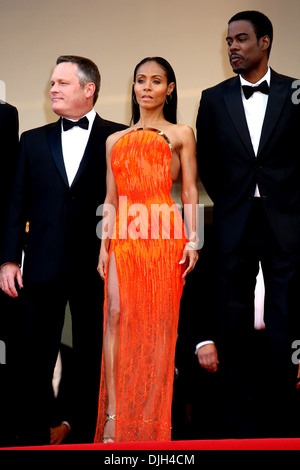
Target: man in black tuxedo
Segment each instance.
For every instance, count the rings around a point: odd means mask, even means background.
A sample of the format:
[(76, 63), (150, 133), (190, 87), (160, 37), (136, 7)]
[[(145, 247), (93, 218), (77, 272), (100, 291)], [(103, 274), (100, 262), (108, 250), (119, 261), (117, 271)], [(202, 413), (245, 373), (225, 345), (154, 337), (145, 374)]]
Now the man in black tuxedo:
[[(5, 364), (1, 363), (0, 370), (0, 445), (9, 445), (14, 442), (14, 435), (12, 425), (14, 419), (11, 407), (11, 395), (13, 390), (12, 383), (12, 355), (14, 335), (13, 334), (13, 327), (17, 305), (0, 290), (0, 341), (3, 342), (5, 350)], [(0, 101), (0, 140), (1, 144), (0, 157), (1, 166), (0, 177), (0, 241), (2, 238), (5, 214), (6, 212), (12, 180), (17, 158), (19, 139), (19, 124), (18, 111), (14, 106)]]
[[(239, 13), (229, 20), (227, 41), (229, 59), (234, 72), (239, 75), (203, 91), (197, 119), (197, 145), (199, 173), (205, 187), (214, 204), (214, 226), (218, 243), (221, 290), (220, 294), (224, 353), (222, 363), (226, 369), (228, 395), (227, 400), (231, 427), (231, 437), (284, 436), (293, 435), (293, 426), (297, 421), (292, 406), (297, 372), (291, 360), (293, 340), (299, 337), (298, 321), (300, 308), (299, 301), (300, 220), (300, 166), (298, 137), (300, 117), (300, 107), (295, 99), (295, 87), (297, 83), (293, 78), (281, 75), (269, 68), (268, 62), (273, 36), (272, 24), (266, 16), (257, 11), (248, 11)], [(267, 333), (269, 358), (259, 357), (264, 366), (266, 381), (265, 387), (255, 380), (256, 368), (253, 358), (254, 291), (260, 260), (265, 284), (265, 298), (264, 319)], [(271, 426), (257, 429), (255, 396), (265, 401), (263, 422)], [(251, 88), (263, 84), (258, 90)]]
[[(47, 414), (51, 381), (60, 343), (67, 300), (71, 309), (74, 359), (79, 378), (78, 385), (74, 391), (76, 414), (74, 422), (74, 440), (81, 442), (93, 442), (98, 400), (102, 337), (103, 284), (97, 271), (100, 242), (96, 235), (96, 209), (104, 201), (106, 190), (105, 180), (106, 170), (105, 143), (108, 135), (126, 127), (103, 119), (93, 110), (100, 89), (100, 75), (97, 67), (90, 59), (74, 56), (60, 56), (51, 78), (50, 98), (53, 110), (60, 118), (57, 122), (25, 132), (21, 135), (19, 155), (5, 230), (1, 260), (0, 286), (5, 293), (14, 298), (22, 291), (25, 313), (24, 338), (20, 358), (26, 379), (20, 392), (21, 410), (20, 442), (28, 444), (44, 444), (49, 442), (50, 418)], [(22, 236), (27, 220), (29, 225), (23, 275), (20, 270), (21, 258)]]

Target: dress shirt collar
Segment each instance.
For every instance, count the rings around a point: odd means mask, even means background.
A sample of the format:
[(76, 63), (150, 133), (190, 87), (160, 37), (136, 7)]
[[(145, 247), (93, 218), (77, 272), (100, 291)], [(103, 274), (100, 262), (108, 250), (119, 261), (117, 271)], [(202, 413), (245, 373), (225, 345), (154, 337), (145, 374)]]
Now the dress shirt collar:
[[(90, 131), (94, 121), (96, 114), (94, 107), (92, 110), (88, 112), (85, 116), (86, 116), (89, 122), (89, 131)], [(61, 123), (63, 133), (64, 132), (66, 131), (63, 131), (63, 122), (61, 118)], [(72, 121), (76, 121), (78, 120), (74, 120), (70, 119)], [(82, 117), (84, 117), (83, 115)]]
[(240, 78), (241, 86), (245, 85), (250, 86), (257, 86), (265, 80), (266, 80), (269, 86), (270, 86), (271, 74), (270, 68), (268, 65), (268, 69), (266, 74), (256, 83), (252, 83), (246, 80), (240, 75)]

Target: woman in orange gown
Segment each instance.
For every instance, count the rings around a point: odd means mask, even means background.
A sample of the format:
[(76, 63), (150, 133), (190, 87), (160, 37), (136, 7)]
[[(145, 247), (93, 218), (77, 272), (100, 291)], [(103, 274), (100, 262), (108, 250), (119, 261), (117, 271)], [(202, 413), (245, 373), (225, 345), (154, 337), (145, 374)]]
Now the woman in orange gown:
[[(185, 275), (193, 269), (198, 258), (196, 228), (196, 207), (198, 203), (196, 151), (194, 133), (190, 127), (176, 124), (177, 93), (175, 75), (169, 63), (160, 57), (143, 59), (135, 68), (132, 101), (134, 125), (130, 128), (112, 135), (107, 139), (107, 194), (104, 206), (104, 214), (98, 270), (105, 283), (104, 324), (104, 334), (99, 405), (95, 442), (150, 441), (171, 440), (171, 410), (173, 387), (175, 351), (180, 301)], [(182, 202), (192, 208), (185, 217), (188, 227), (189, 238), (187, 238), (181, 214), (170, 195), (172, 184), (182, 171)]]

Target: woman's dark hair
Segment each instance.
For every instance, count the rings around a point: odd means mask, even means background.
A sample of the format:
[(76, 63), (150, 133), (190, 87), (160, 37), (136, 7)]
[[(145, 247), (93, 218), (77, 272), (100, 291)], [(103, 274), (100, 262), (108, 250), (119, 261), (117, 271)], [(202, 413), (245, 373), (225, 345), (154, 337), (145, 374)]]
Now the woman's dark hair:
[(228, 24), (234, 21), (249, 21), (252, 25), (254, 29), (256, 37), (258, 41), (261, 37), (268, 36), (270, 40), (270, 45), (268, 49), (268, 57), (269, 57), (273, 40), (273, 27), (271, 22), (267, 16), (260, 12), (251, 10), (243, 11), (236, 14), (229, 20)]
[[(173, 82), (175, 83), (174, 89), (171, 95), (168, 97), (163, 109), (164, 116), (166, 120), (172, 123), (177, 124), (177, 91), (176, 78), (173, 69), (169, 63), (164, 59), (160, 57), (147, 57), (139, 62), (135, 68), (133, 78), (134, 83), (135, 81), (137, 72), (140, 66), (146, 63), (151, 61), (155, 62), (161, 66), (165, 70), (167, 78), (167, 83), (169, 84)], [(137, 103), (133, 83), (132, 90), (132, 101), (131, 105), (132, 109), (132, 114), (131, 121), (134, 125), (138, 121), (140, 117), (140, 113), (139, 106)]]
[(101, 77), (98, 68), (94, 62), (84, 57), (71, 55), (62, 55), (57, 58), (56, 64), (67, 62), (77, 65), (78, 69), (77, 75), (79, 79), (80, 86), (83, 87), (86, 83), (91, 82), (95, 84), (95, 90), (93, 98), (93, 103), (95, 104), (97, 100), (99, 93), (101, 82)]

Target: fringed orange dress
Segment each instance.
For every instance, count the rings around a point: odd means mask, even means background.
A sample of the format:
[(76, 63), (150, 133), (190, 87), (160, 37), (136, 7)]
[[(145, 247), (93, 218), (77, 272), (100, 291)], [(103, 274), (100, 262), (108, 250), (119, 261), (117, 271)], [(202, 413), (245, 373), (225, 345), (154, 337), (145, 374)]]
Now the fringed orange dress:
[[(183, 219), (170, 194), (172, 183), (170, 172), (172, 153), (170, 143), (164, 134), (154, 129), (136, 129), (125, 134), (114, 145), (111, 157), (111, 163), (118, 190), (119, 203), (115, 226), (114, 236), (110, 244), (110, 254), (114, 253), (116, 262), (121, 308), (115, 438), (116, 442), (171, 440), (171, 409), (173, 389), (175, 352), (180, 302), (183, 286), (182, 274), (186, 266), (179, 264), (186, 241)], [(102, 442), (107, 408), (107, 396), (103, 356), (102, 365), (98, 417), (95, 442)], [(107, 297), (105, 298), (104, 309), (104, 330), (106, 323)]]

